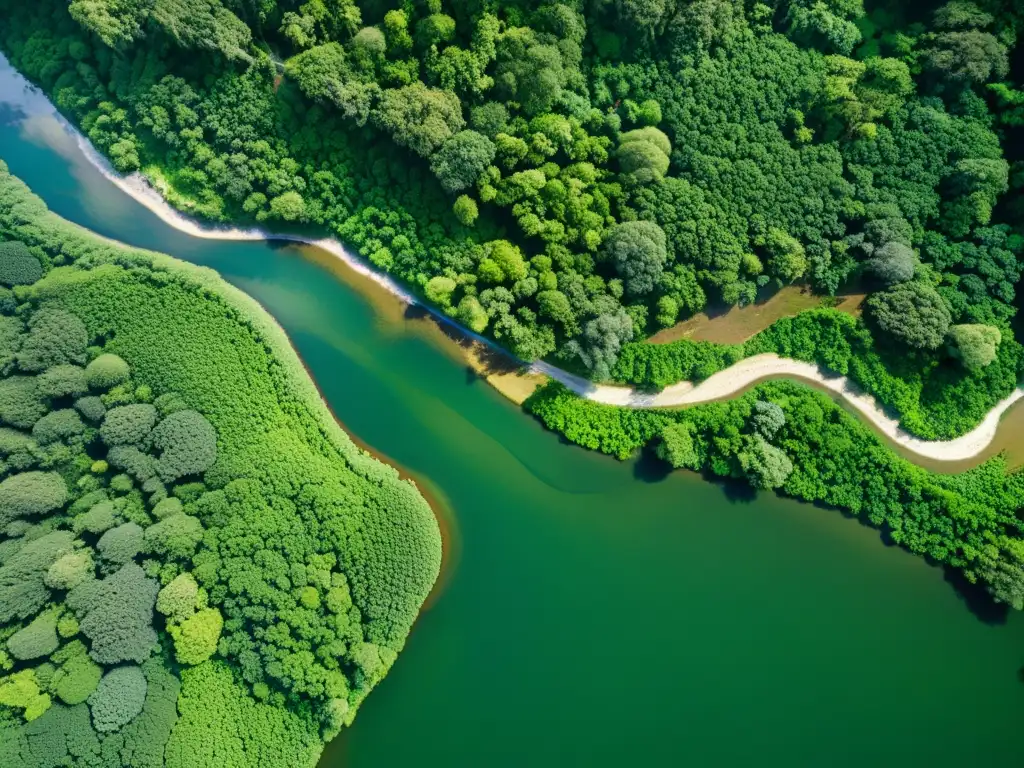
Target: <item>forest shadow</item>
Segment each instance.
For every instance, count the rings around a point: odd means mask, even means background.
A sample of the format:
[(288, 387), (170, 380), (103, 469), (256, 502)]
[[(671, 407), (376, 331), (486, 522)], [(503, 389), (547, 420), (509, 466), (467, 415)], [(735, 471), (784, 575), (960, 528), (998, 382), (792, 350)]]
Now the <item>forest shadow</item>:
[[(958, 597), (968, 610), (979, 620), (988, 626), (999, 626), (1005, 624), (1010, 612), (1009, 606), (995, 601), (983, 585), (969, 582), (962, 572), (949, 566), (943, 565), (944, 580), (951, 586)], [(1024, 681), (1024, 668), (1022, 668), (1022, 681)]]
[[(971, 584), (962, 572), (925, 555), (924, 560), (928, 565), (942, 570), (944, 579), (970, 613), (983, 623), (990, 626), (999, 626), (1005, 624), (1010, 612), (1008, 605), (996, 602), (982, 584)], [(881, 543), (888, 548), (898, 548), (910, 554), (909, 550), (893, 538), (891, 530), (885, 526), (879, 527), (865, 517), (853, 513), (848, 510), (826, 504), (819, 501), (810, 502), (813, 507), (829, 512), (838, 513), (846, 519), (855, 521), (863, 527), (876, 532)], [(1021, 678), (1024, 683), (1024, 667), (1021, 668)]]
[(467, 366), (467, 384), (494, 374), (509, 374), (518, 372), (523, 368), (524, 364), (505, 351), (483, 342), (469, 334), (455, 324), (417, 304), (408, 304), (404, 310), (403, 317), (406, 321), (416, 321), (425, 320), (434, 324), (447, 340), (453, 343), (465, 354), (473, 353), (477, 366)]
[(665, 461), (657, 457), (653, 448), (645, 445), (641, 450), (638, 457), (633, 462), (633, 478), (648, 484), (658, 483), (667, 479), (675, 470)]

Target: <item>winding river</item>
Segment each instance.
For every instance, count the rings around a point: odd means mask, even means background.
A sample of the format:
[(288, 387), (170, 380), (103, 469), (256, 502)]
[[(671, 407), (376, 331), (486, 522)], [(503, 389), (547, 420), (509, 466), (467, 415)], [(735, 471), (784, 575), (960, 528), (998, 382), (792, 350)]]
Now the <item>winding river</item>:
[(43, 100), (0, 62), (0, 155), (56, 212), (101, 234), (214, 268), (262, 302), (288, 332), (337, 416), (353, 434), (412, 473), (448, 512), (447, 581), (414, 629), (403, 655), (349, 730), (326, 749), (322, 768), (400, 766), (772, 766), (1019, 766), (1024, 752), (1024, 683), (1024, 615), (1003, 613), (921, 560), (881, 541), (878, 533), (830, 510), (708, 483), (688, 473), (663, 474), (643, 461), (621, 463), (564, 444), (501, 397), (439, 343), (433, 328), (395, 306), (369, 302), (357, 288), (361, 279), (312, 249), (281, 244), (201, 240), (173, 230), (98, 174)]

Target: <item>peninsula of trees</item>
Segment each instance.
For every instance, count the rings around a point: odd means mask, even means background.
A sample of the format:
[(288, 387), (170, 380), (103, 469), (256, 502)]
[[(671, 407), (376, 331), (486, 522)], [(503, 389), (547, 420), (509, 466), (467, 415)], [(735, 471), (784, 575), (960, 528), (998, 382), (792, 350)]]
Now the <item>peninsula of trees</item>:
[(431, 510), (413, 486), (353, 444), (333, 420), (282, 332), (256, 303), (209, 271), (160, 255), (116, 246), (56, 217), (0, 165), (0, 767), (176, 768), (314, 766), (325, 742), (352, 721), (360, 704), (392, 665), (439, 571), (442, 541)]

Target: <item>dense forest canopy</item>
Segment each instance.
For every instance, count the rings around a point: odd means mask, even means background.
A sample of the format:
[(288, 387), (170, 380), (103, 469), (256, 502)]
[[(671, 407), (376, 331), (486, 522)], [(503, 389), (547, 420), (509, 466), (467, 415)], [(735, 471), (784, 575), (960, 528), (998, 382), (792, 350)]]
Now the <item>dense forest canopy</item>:
[(608, 379), (624, 346), (712, 304), (745, 304), (769, 287), (804, 281), (825, 294), (858, 280), (874, 292), (866, 318), (878, 345), (971, 375), (993, 356), (973, 349), (1009, 337), (1019, 276), (1022, 161), (1003, 152), (1022, 130), (1024, 93), (1015, 87), (1011, 65), (1021, 15), (1010, 0), (903, 5), (859, 0), (598, 0), (544, 3), (435, 0), (82, 0), (0, 1), (7, 20), (0, 39), (18, 67), (43, 85), (122, 172), (143, 168), (168, 183), (167, 194), (181, 207), (216, 221), (247, 217), (280, 225), (325, 225), (381, 269), (393, 272), (474, 331), (486, 332), (524, 359), (548, 357)]
[(313, 766), (326, 742), (352, 721), (359, 706), (392, 665), (439, 571), (442, 542), (432, 512), (412, 485), (353, 445), (333, 420), (278, 326), (250, 299), (209, 272), (163, 256), (113, 245), (55, 217), (0, 163), (0, 767), (5, 768), (122, 768)]

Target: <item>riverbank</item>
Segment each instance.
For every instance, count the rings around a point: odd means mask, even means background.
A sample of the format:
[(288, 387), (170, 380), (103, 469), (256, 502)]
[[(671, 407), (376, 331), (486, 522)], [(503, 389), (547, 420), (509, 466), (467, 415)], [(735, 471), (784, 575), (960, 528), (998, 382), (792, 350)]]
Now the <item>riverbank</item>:
[(61, 119), (76, 138), (84, 155), (112, 184), (156, 215), (165, 224), (185, 234), (202, 239), (245, 241), (269, 240), (296, 243), (321, 250), (356, 274), (387, 292), (404, 305), (418, 308), (435, 321), (439, 331), (450, 337), (454, 336), (469, 367), (518, 405), (549, 378), (558, 381), (575, 393), (596, 403), (633, 408), (659, 408), (682, 407), (724, 399), (738, 394), (758, 382), (774, 378), (790, 378), (815, 384), (834, 394), (910, 458), (931, 462), (961, 463), (981, 456), (994, 440), (1002, 417), (1024, 394), (1021, 387), (995, 405), (975, 429), (953, 440), (929, 441), (912, 436), (870, 396), (847, 379), (809, 363), (768, 354), (755, 356), (741, 361), (699, 383), (679, 382), (653, 394), (632, 388), (591, 382), (541, 360), (523, 367), (505, 351), (487, 339), (464, 328), (426, 304), (386, 274), (378, 273), (347, 250), (338, 240), (254, 229), (206, 226), (173, 208), (153, 183), (139, 172), (121, 176), (72, 125)]

